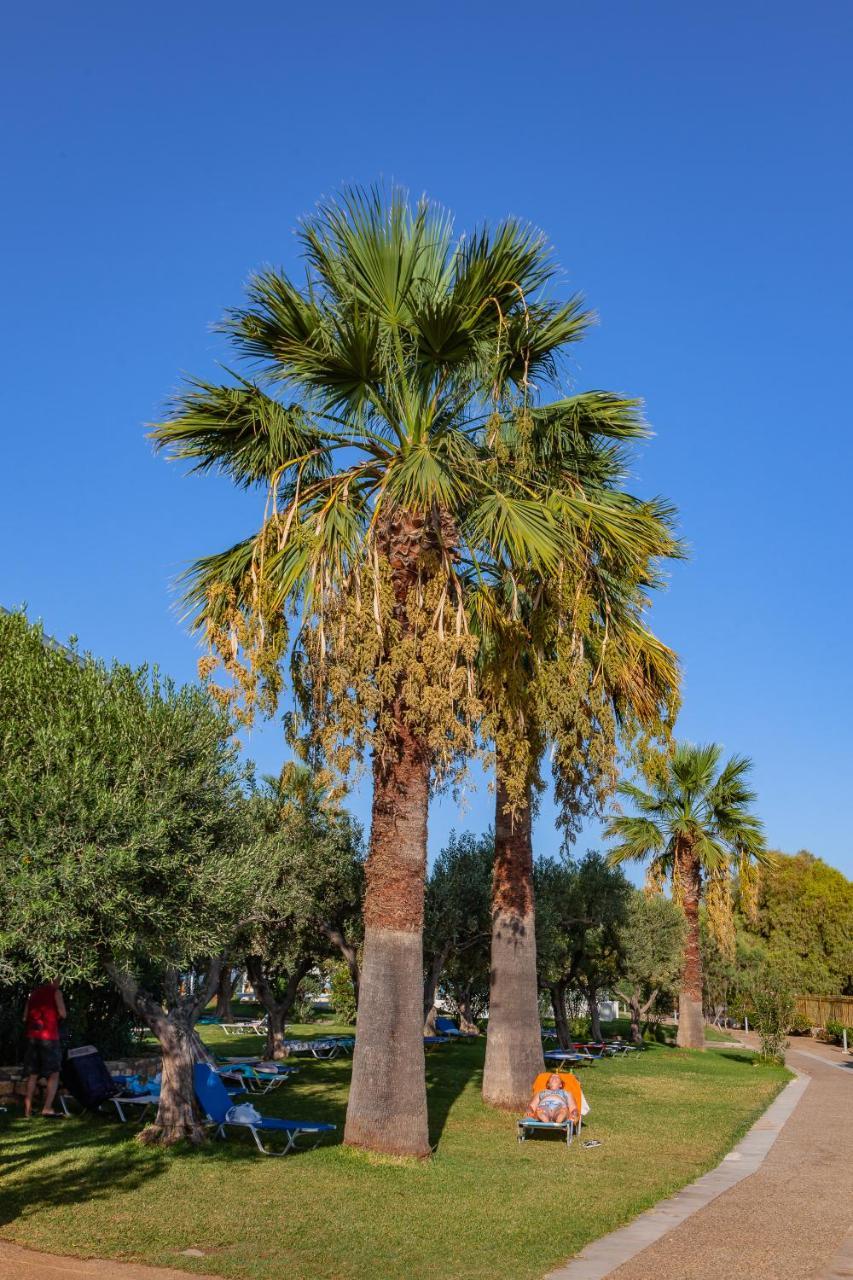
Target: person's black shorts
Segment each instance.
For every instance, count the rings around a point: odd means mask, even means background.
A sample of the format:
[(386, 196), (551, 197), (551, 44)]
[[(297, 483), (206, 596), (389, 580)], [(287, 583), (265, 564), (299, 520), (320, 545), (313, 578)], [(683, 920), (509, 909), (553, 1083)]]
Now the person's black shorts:
[(40, 1077), (46, 1077), (60, 1070), (62, 1058), (61, 1042), (57, 1040), (46, 1040), (28, 1039), (24, 1053), (23, 1072), (24, 1076), (36, 1075)]

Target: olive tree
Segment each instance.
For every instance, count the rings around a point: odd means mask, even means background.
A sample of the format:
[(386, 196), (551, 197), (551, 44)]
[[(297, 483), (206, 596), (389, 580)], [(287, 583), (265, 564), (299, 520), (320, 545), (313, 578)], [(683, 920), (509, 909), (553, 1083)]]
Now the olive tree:
[[(114, 983), (131, 1010), (155, 1035), (163, 1055), (162, 1088), (156, 1123), (146, 1137), (170, 1143), (185, 1137), (198, 1142), (204, 1133), (194, 1097), (191, 1067), (206, 1054), (193, 1025), (217, 986), (227, 947), (244, 906), (249, 856), (240, 839), (242, 782), (226, 716), (199, 687), (177, 687), (149, 669), (104, 664), (51, 643), (22, 613), (0, 616), (0, 949), (5, 965), (24, 978), (55, 976), (67, 982)], [(192, 969), (195, 981), (182, 980)]]
[(451, 833), (448, 843), (436, 859), (427, 884), (425, 906), (425, 927), (424, 1030), (428, 1035), (434, 1032), (436, 995), (443, 975), (448, 976), (452, 969), (452, 983), (460, 1018), (469, 1023), (469, 1031), (474, 1021), (470, 1006), (478, 971), (483, 969), (488, 976), (488, 944), (490, 936), (490, 905), (492, 868), (494, 857), (494, 837), (490, 831), (482, 836)]
[(628, 903), (627, 918), (620, 930), (620, 976), (614, 987), (615, 994), (625, 1002), (630, 1012), (632, 1041), (638, 1043), (642, 1041), (641, 1023), (661, 997), (672, 997), (677, 992), (684, 942), (685, 925), (683, 915), (677, 905), (660, 894), (649, 895), (636, 890)]
[(306, 770), (285, 770), (279, 779), (267, 778), (247, 806), (258, 854), (255, 859), (251, 902), (240, 944), (250, 981), (268, 1016), (266, 1055), (271, 1058), (286, 1057), (285, 1026), (306, 976), (331, 956), (340, 953), (348, 968), (355, 994), (358, 990), (357, 942), (363, 892), (363, 857), (360, 828), (345, 811), (318, 802)]
[(568, 1048), (570, 1037), (566, 1008), (566, 996), (579, 990), (588, 1004), (593, 1038), (600, 1038), (598, 1015), (598, 997), (603, 990), (612, 989), (620, 970), (620, 931), (625, 924), (630, 885), (622, 872), (609, 866), (600, 854), (590, 851), (578, 863), (567, 859), (539, 859), (535, 869), (539, 921), (537, 936), (539, 982), (550, 994), (560, 1047)]

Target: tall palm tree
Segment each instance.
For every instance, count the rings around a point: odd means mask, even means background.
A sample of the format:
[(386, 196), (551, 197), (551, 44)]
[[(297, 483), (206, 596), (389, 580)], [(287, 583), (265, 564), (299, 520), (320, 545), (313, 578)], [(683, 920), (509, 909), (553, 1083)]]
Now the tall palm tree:
[(297, 231), (308, 269), (301, 286), (279, 271), (267, 270), (250, 280), (247, 307), (231, 312), (223, 326), (239, 356), (253, 362), (253, 378), (234, 375), (226, 385), (190, 382), (153, 436), (157, 445), (201, 470), (218, 470), (243, 487), (262, 486), (268, 502), (259, 532), (192, 567), (187, 597), (213, 648), (254, 699), (260, 676), (276, 694), (281, 657), (292, 647), (297, 685), (324, 748), (344, 766), (366, 749), (372, 752), (373, 800), (365, 901), (365, 946), (354, 1067), (344, 1140), (351, 1144), (393, 1153), (423, 1155), (429, 1151), (421, 1032), (422, 934), (428, 798), (431, 778), (472, 749), (478, 713), (468, 582), (489, 576), (550, 575), (587, 528), (602, 523), (629, 544), (636, 535), (631, 513), (601, 510), (582, 493), (549, 494), (505, 457), (496, 466), (496, 441), (513, 393), (553, 366), (555, 352), (581, 335), (590, 319), (576, 298), (560, 304), (541, 297), (555, 270), (542, 236), (513, 220), (454, 243), (448, 216), (424, 201), (412, 210), (402, 193), (353, 192), (322, 208)]
[(598, 392), (572, 397), (557, 409), (533, 412), (523, 434), (508, 428), (504, 443), (527, 471), (550, 483), (556, 492), (583, 492), (601, 508), (619, 510), (634, 520), (634, 536), (628, 545), (604, 523), (589, 527), (550, 580), (504, 581), (488, 594), (480, 588), (481, 684), (488, 711), (485, 722), (495, 744), (495, 859), (493, 887), (490, 1012), (482, 1096), (490, 1104), (513, 1109), (525, 1101), (531, 1079), (542, 1067), (536, 955), (532, 828), (543, 750), (551, 742), (558, 797), (569, 825), (581, 814), (597, 811), (612, 779), (617, 742), (639, 728), (648, 734), (663, 733), (678, 690), (678, 670), (674, 655), (641, 623), (648, 592), (658, 581), (657, 562), (679, 552), (671, 530), (671, 513), (661, 502), (641, 503), (622, 491), (625, 469), (621, 443), (645, 434), (636, 403)]
[(703, 979), (700, 945), (699, 905), (704, 892), (728, 881), (734, 872), (747, 877), (752, 863), (770, 863), (761, 823), (751, 810), (757, 796), (746, 781), (753, 764), (747, 757), (733, 756), (720, 768), (721, 748), (715, 744), (698, 746), (680, 742), (665, 763), (664, 769), (648, 791), (626, 781), (619, 785), (619, 793), (632, 802), (636, 814), (614, 816), (606, 833), (618, 842), (608, 855), (612, 863), (634, 860), (649, 861), (651, 876), (659, 883), (669, 876), (674, 898), (685, 914), (686, 930), (679, 1001), (678, 1045), (695, 1049), (704, 1048)]

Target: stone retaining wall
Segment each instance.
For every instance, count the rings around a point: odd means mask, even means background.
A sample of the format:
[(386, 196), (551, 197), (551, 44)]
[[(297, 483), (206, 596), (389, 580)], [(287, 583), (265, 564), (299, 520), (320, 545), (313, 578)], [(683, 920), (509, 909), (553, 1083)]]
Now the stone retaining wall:
[[(108, 1061), (106, 1065), (111, 1073), (128, 1075), (137, 1074), (150, 1077), (160, 1070), (162, 1060), (160, 1055), (143, 1055)], [(0, 1103), (18, 1101), (23, 1095), (23, 1084), (20, 1065), (10, 1067), (0, 1067)]]

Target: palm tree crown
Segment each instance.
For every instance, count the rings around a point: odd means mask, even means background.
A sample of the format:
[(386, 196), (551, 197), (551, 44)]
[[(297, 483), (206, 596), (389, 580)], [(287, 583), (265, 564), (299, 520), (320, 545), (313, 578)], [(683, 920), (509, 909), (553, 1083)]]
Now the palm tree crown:
[(686, 844), (697, 858), (703, 875), (709, 877), (731, 869), (746, 868), (752, 859), (765, 860), (765, 844), (761, 822), (750, 810), (757, 796), (745, 780), (753, 765), (747, 757), (733, 756), (720, 769), (721, 749), (717, 744), (697, 745), (679, 742), (667, 763), (665, 772), (648, 792), (629, 782), (620, 783), (618, 793), (633, 802), (637, 814), (614, 816), (606, 833), (617, 841), (609, 856), (614, 864), (628, 860), (649, 860), (651, 876), (657, 880), (674, 874), (679, 847)]
[[(621, 467), (620, 443), (646, 434), (635, 402), (602, 391), (537, 403), (556, 377), (563, 349), (584, 335), (592, 317), (577, 297), (558, 303), (543, 296), (556, 271), (543, 236), (513, 219), (455, 242), (447, 214), (423, 200), (412, 210), (402, 192), (350, 191), (302, 223), (297, 235), (307, 266), (303, 284), (269, 268), (250, 279), (247, 307), (230, 311), (222, 328), (253, 373), (222, 385), (192, 380), (175, 400), (171, 416), (152, 431), (156, 445), (200, 471), (219, 470), (240, 486), (266, 489), (266, 507), (260, 530), (234, 546), (198, 561), (188, 573), (187, 601), (217, 654), (251, 700), (263, 679), (275, 695), (290, 622), (297, 624), (294, 676), (314, 714), (343, 711), (344, 730), (359, 742), (381, 740), (382, 706), (398, 678), (409, 686), (404, 702), (439, 752), (459, 746), (459, 705), (474, 713), (472, 664), (484, 601), (496, 582), (507, 588), (518, 612), (522, 578), (537, 580), (588, 557), (591, 538), (612, 556), (641, 557), (650, 535), (657, 538), (662, 511), (622, 494), (613, 481)], [(394, 565), (410, 581), (404, 591), (394, 589)], [(419, 609), (413, 620), (410, 589), (415, 583)], [(405, 630), (418, 633), (418, 644), (402, 642)]]

